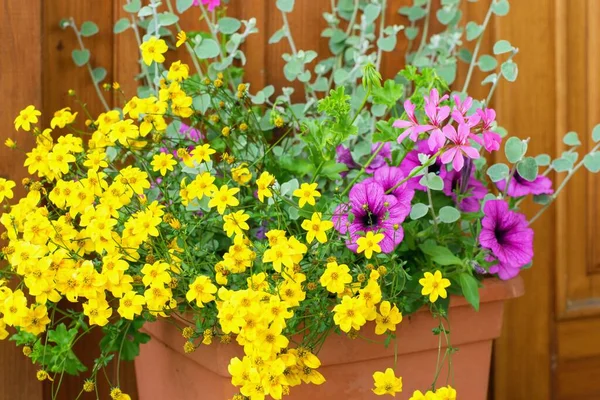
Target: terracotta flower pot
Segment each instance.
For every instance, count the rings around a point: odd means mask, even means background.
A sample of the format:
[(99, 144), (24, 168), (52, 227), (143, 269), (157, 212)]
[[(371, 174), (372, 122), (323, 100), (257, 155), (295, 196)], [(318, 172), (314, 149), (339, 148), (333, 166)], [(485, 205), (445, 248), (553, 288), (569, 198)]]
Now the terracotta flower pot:
[[(153, 339), (142, 347), (140, 356), (136, 360), (136, 371), (140, 400), (168, 399), (187, 400), (226, 400), (238, 391), (231, 383), (227, 368), (231, 358), (244, 356), (241, 347), (234, 343), (226, 345), (215, 343), (209, 346), (202, 346), (192, 354), (184, 354), (183, 347), (185, 340), (177, 329), (165, 321), (145, 325), (144, 329)], [(482, 290), (480, 311), (476, 312), (462, 297), (451, 298), (450, 309), (451, 341), (453, 346), (460, 349), (453, 355), (454, 385), (461, 400), (486, 400), (492, 345), (492, 341), (500, 335), (505, 300), (521, 296), (524, 291), (521, 277), (509, 281), (487, 280)], [(334, 335), (328, 337), (318, 356), (323, 363), (319, 370), (326, 377), (326, 382), (319, 386), (305, 384), (291, 388), (291, 394), (286, 399), (343, 399), (352, 400), (381, 398), (370, 391), (373, 386), (372, 372), (394, 366), (394, 341), (387, 347), (359, 339), (353, 340), (341, 335)], [(432, 334), (432, 329), (438, 325), (437, 320), (432, 318), (427, 309), (404, 319), (397, 329), (397, 348), (398, 354), (396, 374), (403, 377), (403, 392), (395, 398), (408, 399), (414, 390), (424, 390), (430, 386), (435, 372), (438, 349), (438, 337)], [(366, 325), (360, 334), (379, 342), (383, 340), (374, 334), (373, 326)], [(447, 372), (445, 366), (437, 383), (445, 385)]]

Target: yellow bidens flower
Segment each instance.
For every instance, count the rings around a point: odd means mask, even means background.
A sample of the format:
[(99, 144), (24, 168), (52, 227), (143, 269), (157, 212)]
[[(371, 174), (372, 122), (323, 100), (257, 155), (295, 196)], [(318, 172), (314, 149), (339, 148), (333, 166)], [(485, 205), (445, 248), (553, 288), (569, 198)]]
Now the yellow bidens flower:
[(5, 178), (0, 178), (0, 203), (4, 201), (4, 199), (12, 199), (13, 197), (13, 193), (12, 188), (14, 188), (16, 184), (13, 181), (4, 179)]
[(236, 183), (240, 185), (244, 185), (249, 182), (252, 178), (252, 175), (250, 171), (247, 167), (247, 163), (243, 163), (236, 167), (232, 168), (231, 171), (232, 177)]
[(219, 214), (223, 214), (227, 206), (235, 206), (239, 205), (239, 201), (234, 195), (241, 190), (238, 188), (233, 188), (229, 189), (227, 185), (223, 185), (215, 194), (214, 192), (214, 197), (209, 201), (208, 206), (211, 208), (216, 206)]
[(215, 300), (215, 296), (214, 295), (217, 291), (217, 287), (212, 283), (209, 277), (205, 276), (198, 276), (194, 281), (189, 287), (189, 289), (186, 294), (186, 298), (189, 302), (196, 301), (197, 307), (203, 308), (205, 304)]
[(28, 105), (25, 109), (21, 110), (18, 116), (14, 119), (15, 130), (21, 128), (25, 131), (31, 131), (31, 124), (35, 124), (38, 122), (38, 118), (41, 114), (41, 112), (35, 109), (34, 105)]
[(187, 36), (185, 31), (181, 31), (177, 34), (177, 38), (176, 47), (179, 47), (185, 43), (187, 39)]
[(243, 211), (236, 211), (238, 212), (228, 214), (223, 216), (224, 224), (223, 229), (225, 230), (228, 237), (232, 237), (234, 235), (243, 235), (243, 231), (249, 229), (249, 226), (246, 221), (251, 217)]
[(264, 197), (272, 197), (272, 193), (270, 187), (275, 181), (275, 177), (268, 172), (264, 171), (256, 181), (257, 186), (258, 190), (257, 189), (257, 194), (259, 201), (264, 202)]
[(318, 185), (317, 183), (310, 183), (312, 184), (303, 183), (299, 189), (297, 189), (293, 192), (293, 196), (299, 197), (299, 205), (302, 209), (307, 202), (310, 205), (315, 205), (315, 197), (319, 197), (322, 195), (316, 190)]
[(391, 306), (391, 303), (388, 301), (383, 301), (380, 305), (380, 313), (377, 314), (376, 321), (376, 326), (375, 333), (378, 335), (383, 335), (387, 330), (395, 332), (397, 326), (402, 320), (402, 315), (399, 311), (396, 305)]
[(152, 36), (145, 42), (140, 45), (143, 60), (146, 65), (151, 65), (153, 61), (159, 63), (165, 62), (164, 54), (168, 49), (167, 45), (165, 41), (154, 36)]
[(330, 221), (322, 221), (321, 219), (322, 213), (313, 213), (310, 221), (307, 219), (302, 222), (302, 228), (307, 231), (306, 240), (310, 245), (316, 237), (318, 242), (323, 243), (327, 243), (327, 238), (326, 231), (332, 229), (334, 224)]
[(151, 162), (152, 168), (153, 166), (153, 171), (160, 171), (161, 176), (166, 176), (167, 170), (172, 171), (174, 170), (174, 167), (177, 163), (172, 154), (161, 153), (154, 155)]
[(435, 393), (436, 397), (437, 396), (438, 400), (456, 400), (457, 398), (457, 394), (456, 390), (449, 385), (446, 387), (442, 387), (437, 389)]
[(333, 262), (328, 263), (326, 269), (320, 278), (320, 282), (323, 287), (326, 287), (329, 292), (340, 294), (345, 291), (345, 285), (352, 282), (352, 277), (349, 272), (349, 267), (345, 264), (338, 265), (334, 260)]
[(94, 391), (95, 389), (95, 382), (92, 380), (88, 380), (90, 379), (84, 381), (83, 388), (84, 392), (90, 393)]
[(172, 63), (169, 69), (167, 76), (168, 80), (180, 82), (188, 78), (189, 74), (189, 66), (186, 64), (180, 62), (182, 61), (177, 61)]
[(356, 297), (351, 297), (346, 295), (342, 298), (342, 302), (333, 308), (335, 324), (339, 326), (341, 330), (347, 333), (352, 329), (358, 332), (362, 326), (366, 323), (365, 315), (367, 310), (364, 301)]
[(429, 272), (424, 272), (424, 278), (420, 278), (419, 282), (423, 287), (421, 293), (426, 296), (429, 295), (429, 299), (431, 303), (437, 301), (438, 297), (445, 298), (447, 297), (447, 293), (446, 288), (450, 286), (451, 284), (449, 280), (442, 277), (441, 271), (437, 270), (433, 274)]
[(358, 244), (357, 253), (361, 253), (364, 252), (367, 259), (371, 258), (374, 252), (379, 253), (381, 252), (381, 248), (378, 243), (384, 238), (384, 234), (381, 233), (375, 234), (371, 231), (368, 231), (364, 237), (359, 237), (356, 241), (357, 246)]
[(17, 143), (11, 138), (7, 138), (5, 142), (5, 146), (11, 149), (15, 149), (17, 147)]
[(417, 390), (415, 390), (409, 400), (439, 400), (439, 398), (434, 392), (430, 391), (427, 391), (424, 395), (421, 391)]
[(145, 298), (135, 292), (131, 291), (125, 294), (119, 301), (119, 307), (117, 311), (121, 317), (129, 320), (133, 320), (136, 315), (140, 315), (142, 312), (143, 306), (145, 303)]
[(396, 377), (392, 368), (388, 368), (383, 372), (378, 371), (373, 374), (374, 384), (374, 388), (371, 390), (377, 395), (383, 395), (388, 394), (393, 396), (397, 393), (402, 392), (402, 377)]
[(63, 128), (67, 125), (72, 123), (75, 119), (78, 113), (74, 113), (74, 114), (70, 112), (70, 106), (62, 109), (55, 112), (50, 124), (51, 128), (57, 128), (55, 127)]
[[(209, 144), (205, 144), (201, 146), (198, 146), (192, 150), (190, 154), (193, 160), (197, 162), (197, 163), (208, 162), (210, 161), (210, 155), (216, 153), (216, 150), (212, 149)], [(185, 164), (193, 168), (193, 163), (192, 165)]]

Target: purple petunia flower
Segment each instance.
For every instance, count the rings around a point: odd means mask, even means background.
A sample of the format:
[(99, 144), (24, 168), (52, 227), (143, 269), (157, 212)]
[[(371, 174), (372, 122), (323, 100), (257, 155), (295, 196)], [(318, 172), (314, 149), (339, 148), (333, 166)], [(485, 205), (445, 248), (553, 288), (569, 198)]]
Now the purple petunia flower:
[[(471, 173), (468, 179), (461, 173), (456, 171), (448, 171), (443, 178), (444, 182), (444, 193), (450, 197), (456, 202), (458, 198), (458, 193), (462, 193), (462, 199), (458, 205), (459, 209), (464, 212), (478, 212), (481, 206), (481, 202), (488, 192), (488, 191), (484, 184), (475, 178), (473, 173)], [(465, 181), (466, 183), (465, 188), (461, 187)]]
[(204, 135), (197, 129), (187, 125), (183, 123), (182, 122), (179, 131), (179, 133), (183, 134), (185, 136), (189, 139), (195, 142), (199, 142), (200, 140), (204, 139)]
[[(387, 165), (386, 159), (391, 159), (391, 143), (386, 143), (377, 155), (370, 164), (365, 170), (366, 172), (370, 174), (376, 171), (377, 169)], [(374, 143), (371, 148), (371, 152), (374, 153), (380, 145), (380, 143)]]
[[(338, 163), (342, 163), (346, 165), (350, 171), (352, 169), (358, 168), (359, 166), (353, 159), (350, 149), (342, 145), (338, 145), (336, 148), (336, 160)], [(339, 174), (343, 177), (347, 176), (347, 171), (345, 171)]]
[[(507, 194), (512, 197), (519, 197), (529, 195), (540, 195), (545, 194), (549, 195), (554, 193), (551, 180), (545, 176), (541, 175), (537, 177), (534, 181), (527, 181), (516, 172), (510, 180), (508, 186)], [(506, 189), (506, 180), (501, 180), (495, 184), (501, 192)]]
[(492, 258), (488, 259), (492, 262), (495, 258), (499, 263), (490, 268), (490, 272), (498, 274), (501, 279), (509, 279), (517, 275), (521, 267), (531, 262), (533, 258), (533, 231), (530, 227), (524, 215), (510, 210), (508, 204), (503, 200), (488, 200), (484, 207), (484, 217), (482, 221), (482, 230), (479, 236), (479, 241), (482, 247), (490, 250)]
[[(421, 140), (416, 143), (416, 149), (409, 152), (407, 154), (400, 164), (399, 167), (404, 175), (408, 177), (413, 169), (422, 165), (418, 157), (419, 154), (433, 155), (438, 149), (430, 150), (426, 140)], [(440, 177), (444, 177), (446, 170), (441, 162), (439, 157), (434, 164), (428, 167), (428, 172), (439, 173)], [(421, 176), (417, 176), (410, 179), (407, 183), (407, 188), (417, 190), (426, 191), (426, 187), (419, 183)]]
[[(390, 253), (403, 240), (403, 230), (400, 225), (407, 216), (405, 207), (401, 206), (394, 195), (386, 195), (383, 186), (379, 183), (371, 180), (357, 184), (350, 190), (350, 205), (343, 204), (337, 207), (332, 218), (336, 230), (343, 234), (349, 234), (349, 239), (346, 244), (350, 250), (356, 251), (358, 247), (356, 243), (357, 239), (365, 235), (368, 231), (383, 233), (384, 237), (379, 244), (383, 253)], [(348, 217), (350, 213), (353, 217), (351, 223)]]
[(395, 186), (403, 180), (405, 176), (399, 167), (392, 167), (385, 165), (375, 171), (373, 177), (365, 179), (363, 183), (375, 182), (381, 185), (386, 194), (391, 188), (395, 189), (389, 194), (393, 195), (397, 201), (397, 207), (402, 208), (401, 214), (403, 214), (403, 219), (410, 213), (411, 207), (411, 202), (414, 196), (414, 190), (407, 188), (407, 182), (406, 182), (395, 188)]

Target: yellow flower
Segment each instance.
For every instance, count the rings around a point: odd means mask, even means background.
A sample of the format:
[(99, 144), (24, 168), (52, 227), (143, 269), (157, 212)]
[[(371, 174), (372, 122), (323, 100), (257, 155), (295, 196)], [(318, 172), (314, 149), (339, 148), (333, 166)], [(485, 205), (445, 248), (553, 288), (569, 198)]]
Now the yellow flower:
[(381, 335), (387, 331), (391, 331), (395, 332), (397, 323), (398, 325), (402, 320), (402, 315), (399, 311), (395, 304), (392, 308), (389, 301), (383, 301), (380, 305), (380, 313), (377, 314), (376, 321), (376, 327), (375, 332), (377, 335)]
[(205, 276), (198, 276), (190, 286), (188, 291), (186, 294), (186, 298), (190, 303), (195, 300), (198, 307), (202, 308), (206, 304), (216, 299), (214, 295), (217, 291), (217, 287), (212, 283), (209, 277)]
[(233, 188), (229, 189), (227, 185), (223, 185), (214, 195), (214, 197), (209, 201), (208, 206), (211, 208), (216, 206), (219, 214), (223, 214), (227, 206), (235, 206), (239, 205), (239, 201), (234, 195), (239, 192), (240, 188)]
[(129, 291), (120, 299), (119, 303), (119, 307), (117, 311), (121, 317), (129, 320), (133, 320), (135, 315), (140, 315), (142, 312), (143, 306), (145, 303), (145, 298), (133, 291)]
[(152, 36), (145, 42), (140, 45), (143, 60), (146, 65), (151, 65), (153, 61), (159, 63), (161, 63), (165, 61), (164, 53), (168, 50), (168, 48), (165, 41), (154, 36)]
[(338, 265), (335, 261), (327, 264), (326, 270), (325, 270), (320, 278), (320, 282), (323, 287), (326, 287), (329, 292), (336, 293), (343, 293), (345, 290), (345, 285), (352, 282), (352, 277), (349, 273), (349, 267), (345, 264)]
[(14, 119), (15, 130), (21, 128), (25, 131), (31, 131), (31, 124), (35, 124), (39, 121), (37, 117), (41, 115), (41, 112), (35, 109), (34, 105), (28, 105), (25, 109), (21, 110), (18, 116)]
[(424, 273), (424, 278), (419, 279), (419, 283), (423, 286), (422, 291), (421, 290), (422, 295), (429, 295), (429, 299), (432, 303), (436, 301), (438, 297), (445, 298), (447, 297), (447, 293), (446, 288), (450, 286), (451, 284), (449, 280), (442, 277), (441, 271), (437, 270), (432, 275), (429, 271)]
[(240, 166), (232, 168), (231, 171), (232, 177), (236, 183), (240, 185), (244, 185), (250, 181), (252, 177), (252, 175), (248, 168), (246, 163), (242, 163)]
[(166, 176), (167, 170), (174, 171), (174, 166), (178, 163), (174, 159), (172, 154), (160, 153), (161, 154), (154, 155), (151, 164), (153, 168), (153, 171), (160, 171), (161, 176)]
[(393, 396), (397, 393), (402, 392), (402, 377), (396, 377), (392, 368), (388, 368), (383, 372), (378, 371), (373, 374), (374, 384), (375, 387), (371, 390), (377, 395), (383, 395), (388, 394)]
[(212, 197), (217, 190), (216, 184), (214, 186), (215, 177), (211, 176), (210, 172), (204, 172), (203, 174), (197, 175), (195, 179), (187, 188), (189, 192), (189, 196), (198, 198), (200, 201), (204, 196), (208, 197)]
[(319, 197), (322, 195), (316, 190), (318, 185), (317, 183), (310, 183), (312, 184), (303, 183), (299, 189), (297, 189), (293, 192), (293, 196), (299, 197), (299, 205), (302, 209), (307, 202), (310, 205), (315, 205), (315, 197)]
[(384, 238), (384, 234), (379, 233), (375, 235), (372, 231), (368, 231), (364, 237), (361, 237), (356, 240), (356, 244), (358, 245), (357, 252), (358, 253), (364, 252), (367, 259), (371, 258), (374, 252), (379, 253), (381, 252), (381, 248), (378, 243)]
[(256, 181), (257, 186), (258, 190), (257, 189), (257, 194), (259, 201), (264, 202), (264, 197), (272, 197), (272, 193), (269, 187), (274, 183), (275, 177), (268, 172), (264, 171)]
[(185, 31), (181, 31), (177, 34), (177, 38), (176, 47), (179, 47), (185, 43), (187, 39), (187, 35), (186, 35)]
[(104, 298), (98, 297), (100, 298), (92, 298), (88, 300), (88, 302), (83, 304), (84, 314), (88, 316), (90, 325), (96, 325), (103, 326), (108, 323), (108, 319), (112, 314), (112, 309)]
[(342, 302), (333, 308), (335, 324), (339, 326), (341, 330), (347, 333), (352, 329), (358, 331), (366, 322), (364, 315), (365, 307), (364, 302), (355, 297), (346, 296), (343, 297)]
[(171, 283), (171, 277), (168, 272), (171, 268), (169, 264), (163, 262), (157, 261), (152, 264), (145, 264), (141, 271), (143, 275), (142, 281), (145, 286), (165, 285)]
[(210, 160), (210, 155), (216, 153), (216, 150), (212, 149), (209, 144), (205, 144), (201, 146), (198, 146), (192, 150), (190, 154), (194, 160), (198, 162), (199, 163), (205, 162), (209, 162)]
[(232, 237), (234, 234), (239, 235), (243, 235), (243, 230), (249, 230), (249, 225), (245, 222), (251, 217), (243, 212), (245, 211), (236, 211), (238, 212), (228, 214), (223, 216), (224, 224), (223, 228), (226, 232), (227, 236)]
[(13, 197), (13, 193), (12, 188), (16, 187), (15, 186), (15, 182), (1, 178), (0, 179), (0, 203), (3, 202), (5, 198), (8, 199), (12, 199)]
[(9, 148), (14, 149), (17, 147), (17, 143), (11, 138), (7, 138), (5, 142), (5, 146)]
[(51, 128), (59, 127), (60, 128), (64, 128), (67, 124), (71, 124), (75, 119), (78, 113), (74, 113), (74, 114), (70, 112), (70, 106), (62, 109), (55, 112), (50, 124)]
[(447, 387), (443, 387), (439, 388), (436, 390), (435, 394), (438, 398), (438, 400), (456, 400), (457, 398), (457, 394), (456, 390), (449, 385)]
[(427, 391), (424, 395), (421, 391), (417, 390), (415, 390), (409, 400), (439, 400), (439, 398), (434, 392), (430, 391)]
[(310, 245), (316, 237), (318, 242), (323, 243), (327, 243), (327, 238), (326, 231), (332, 229), (334, 224), (330, 221), (321, 221), (321, 213), (313, 213), (310, 221), (307, 219), (302, 222), (302, 228), (307, 231), (306, 240)]
[(167, 77), (168, 80), (180, 82), (181, 81), (188, 78), (189, 74), (189, 67), (186, 63), (181, 63), (181, 61), (177, 61), (172, 63), (169, 69)]

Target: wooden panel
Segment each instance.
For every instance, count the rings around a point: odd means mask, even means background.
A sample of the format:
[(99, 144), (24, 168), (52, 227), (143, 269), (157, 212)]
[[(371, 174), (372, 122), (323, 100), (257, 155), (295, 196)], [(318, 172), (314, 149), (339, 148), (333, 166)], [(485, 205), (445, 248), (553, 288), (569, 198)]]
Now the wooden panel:
[[(550, 211), (535, 223), (535, 252), (534, 267), (522, 273), (526, 287), (526, 296), (507, 302), (502, 336), (496, 341), (494, 357), (495, 377), (494, 391), (496, 400), (542, 400), (551, 399), (551, 349), (553, 277), (555, 258), (554, 251), (556, 243), (554, 214)], [(556, 155), (555, 134), (557, 129), (554, 110), (557, 100), (554, 84), (556, 78), (554, 37), (555, 33), (553, 2), (546, 0), (532, 0), (525, 2), (512, 2), (509, 16), (496, 19), (495, 26), (496, 38), (508, 40), (521, 50), (516, 58), (519, 68), (519, 76), (516, 82), (511, 84), (503, 82), (498, 87), (495, 105), (499, 122), (512, 135), (531, 138), (530, 148), (532, 154), (544, 153)], [(528, 202), (523, 211), (530, 216), (538, 209)]]
[[(558, 212), (557, 236), (562, 239), (562, 245), (557, 248), (557, 313), (560, 318), (570, 318), (585, 315), (600, 315), (600, 247), (596, 243), (596, 232), (600, 216), (598, 212), (597, 202), (600, 179), (583, 170), (571, 180), (557, 206)], [(600, 7), (596, 1), (591, 0), (571, 2), (560, 0), (560, 7), (566, 12), (557, 14), (561, 31), (557, 45), (566, 56), (560, 61), (559, 68), (561, 92), (568, 101), (562, 101), (556, 105), (559, 117), (556, 141), (559, 143), (564, 132), (573, 130), (580, 133), (583, 151), (588, 151), (593, 145), (589, 134), (595, 124), (600, 121), (600, 111), (597, 106), (600, 99), (600, 81), (597, 76), (600, 61), (598, 50), (600, 48), (598, 22), (600, 18)]]
[(598, 378), (600, 375), (600, 358), (591, 358), (587, 359), (563, 361), (559, 361), (557, 369), (557, 385), (558, 389), (557, 396), (557, 400), (569, 400), (596, 399), (600, 398), (600, 388), (598, 385)]
[[(41, 0), (33, 0), (25, 2), (17, 0), (4, 0), (0, 8), (0, 37), (2, 41), (0, 48), (0, 88), (2, 92), (0, 99), (0, 155), (0, 176), (17, 181), (16, 197), (25, 195), (20, 182), (27, 172), (22, 168), (24, 153), (20, 151), (11, 151), (2, 144), (7, 137), (16, 140), (21, 148), (27, 149), (35, 142), (29, 133), (15, 132), (12, 122), (21, 109), (31, 104), (41, 109), (41, 93), (39, 89), (41, 82), (41, 29), (38, 24), (31, 24), (30, 21), (41, 21)], [(0, 341), (0, 399), (11, 399), (38, 400), (42, 398), (42, 384), (36, 380), (35, 373), (37, 368), (22, 354), (21, 349), (16, 347), (12, 341)]]
[(600, 341), (598, 341), (600, 329), (600, 318), (586, 318), (562, 321), (557, 325), (558, 357), (561, 359), (573, 359), (591, 357), (600, 357)]

